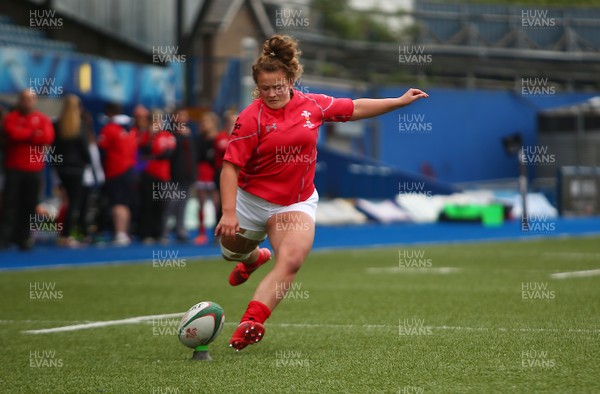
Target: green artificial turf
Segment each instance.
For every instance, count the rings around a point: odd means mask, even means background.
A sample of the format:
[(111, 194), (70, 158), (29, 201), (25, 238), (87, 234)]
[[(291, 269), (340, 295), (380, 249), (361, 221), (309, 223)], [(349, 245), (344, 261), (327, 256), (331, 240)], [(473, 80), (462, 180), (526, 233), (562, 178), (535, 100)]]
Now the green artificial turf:
[[(131, 265), (82, 267), (0, 273), (0, 338), (2, 346), (0, 392), (137, 393), (293, 393), (375, 393), (600, 392), (600, 276), (557, 280), (550, 277), (552, 273), (600, 268), (600, 238), (577, 238), (519, 242), (320, 252), (311, 254), (300, 272), (294, 288), (267, 322), (265, 340), (238, 353), (227, 347), (228, 340), (260, 279), (270, 266), (261, 267), (246, 284), (234, 289), (226, 281), (233, 264), (215, 260), (179, 261), (180, 267), (155, 268), (151, 262)], [(226, 312), (226, 325), (220, 336), (209, 346), (213, 362), (190, 361), (192, 351), (180, 344), (174, 333), (179, 319), (162, 319), (59, 333), (26, 334), (21, 331), (63, 326), (73, 324), (179, 312), (204, 299), (218, 302)], [(32, 299), (43, 293), (31, 293), (31, 287), (45, 291), (46, 299)], [(443, 274), (438, 271), (445, 266), (459, 269)], [(406, 268), (417, 265), (428, 267), (425, 271)]]

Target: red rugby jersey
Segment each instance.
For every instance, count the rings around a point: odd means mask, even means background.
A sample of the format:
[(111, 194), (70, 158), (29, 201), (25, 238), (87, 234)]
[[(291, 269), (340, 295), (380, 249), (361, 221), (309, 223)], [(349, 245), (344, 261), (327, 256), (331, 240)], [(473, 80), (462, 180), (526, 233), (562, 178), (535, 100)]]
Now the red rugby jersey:
[(224, 156), (226, 152), (229, 141), (230, 136), (228, 131), (221, 131), (216, 137), (213, 143), (215, 155), (214, 160), (214, 165), (216, 169), (221, 169), (223, 164)]
[(117, 177), (123, 174), (135, 165), (137, 158), (137, 133), (135, 129), (128, 131), (121, 126), (115, 123), (109, 123), (102, 128), (97, 143), (99, 148), (105, 150), (104, 163), (105, 178), (109, 179)]
[(234, 127), (224, 159), (240, 167), (239, 187), (248, 192), (275, 204), (288, 205), (307, 200), (315, 190), (314, 179), (317, 155), (316, 149), (319, 126), (325, 122), (344, 122), (350, 119), (354, 110), (353, 100), (346, 98), (339, 99), (320, 94), (307, 94), (294, 90), (291, 100), (283, 109), (271, 109), (260, 99), (254, 100), (239, 116)]
[(38, 111), (33, 111), (28, 114), (23, 114), (18, 111), (12, 111), (6, 117), (4, 121), (4, 132), (6, 140), (5, 157), (5, 168), (30, 172), (37, 172), (42, 170), (45, 165), (45, 152), (50, 153), (51, 148), (47, 146), (53, 142), (55, 134), (53, 126), (48, 116)]
[(148, 174), (162, 181), (168, 181), (171, 179), (170, 168), (170, 158), (176, 145), (176, 139), (172, 134), (166, 131), (160, 131), (157, 133), (145, 132), (140, 139), (140, 145), (146, 145), (148, 148), (150, 157), (147, 162), (147, 165), (144, 171)]

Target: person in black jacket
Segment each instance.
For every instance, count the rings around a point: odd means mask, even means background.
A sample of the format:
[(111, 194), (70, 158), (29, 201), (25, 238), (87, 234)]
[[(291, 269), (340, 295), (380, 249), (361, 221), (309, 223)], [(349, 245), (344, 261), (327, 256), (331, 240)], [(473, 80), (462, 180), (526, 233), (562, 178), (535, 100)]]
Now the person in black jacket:
[(60, 246), (76, 247), (80, 245), (71, 234), (74, 224), (78, 223), (80, 215), (81, 199), (83, 191), (83, 175), (86, 165), (91, 163), (86, 134), (83, 130), (82, 115), (80, 99), (74, 95), (67, 95), (64, 100), (62, 111), (60, 116), (56, 123), (55, 154), (63, 160), (57, 167), (57, 172), (67, 197), (67, 208), (62, 233), (58, 242)]
[(189, 118), (188, 112), (184, 109), (179, 109), (175, 111), (174, 124), (171, 130), (176, 139), (176, 147), (171, 158), (171, 180), (175, 185), (178, 192), (177, 197), (172, 199), (169, 204), (168, 213), (175, 216), (175, 228), (176, 240), (184, 242), (188, 240), (188, 234), (184, 226), (185, 212), (191, 188), (196, 179), (196, 163), (197, 159), (196, 142), (188, 126)]

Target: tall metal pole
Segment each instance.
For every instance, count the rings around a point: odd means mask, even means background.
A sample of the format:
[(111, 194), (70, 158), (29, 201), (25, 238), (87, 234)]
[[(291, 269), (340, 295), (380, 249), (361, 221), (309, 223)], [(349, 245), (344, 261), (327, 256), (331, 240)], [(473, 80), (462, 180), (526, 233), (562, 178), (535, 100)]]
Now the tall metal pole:
[(528, 187), (527, 168), (524, 146), (521, 146), (518, 157), (519, 157), (519, 188), (521, 196), (522, 203), (522, 207), (521, 226), (522, 231), (527, 231), (529, 228), (528, 224), (527, 203), (527, 191)]
[(244, 108), (250, 104), (253, 100), (252, 95), (255, 85), (252, 76), (251, 68), (258, 54), (258, 43), (254, 38), (250, 37), (243, 38), (241, 43), (242, 49), (242, 55), (240, 67), (241, 79), (241, 95), (240, 100), (241, 108)]

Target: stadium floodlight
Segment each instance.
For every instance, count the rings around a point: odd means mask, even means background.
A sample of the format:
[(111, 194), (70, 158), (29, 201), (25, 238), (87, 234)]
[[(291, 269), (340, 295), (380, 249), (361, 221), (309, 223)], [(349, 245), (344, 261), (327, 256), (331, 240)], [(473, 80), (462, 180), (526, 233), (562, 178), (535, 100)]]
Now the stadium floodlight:
[(515, 156), (518, 158), (519, 166), (519, 175), (518, 179), (519, 187), (522, 203), (521, 228), (524, 231), (528, 230), (527, 207), (527, 188), (528, 190), (527, 168), (522, 136), (520, 132), (516, 132), (502, 138), (502, 143), (507, 155), (511, 156)]

